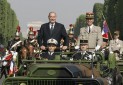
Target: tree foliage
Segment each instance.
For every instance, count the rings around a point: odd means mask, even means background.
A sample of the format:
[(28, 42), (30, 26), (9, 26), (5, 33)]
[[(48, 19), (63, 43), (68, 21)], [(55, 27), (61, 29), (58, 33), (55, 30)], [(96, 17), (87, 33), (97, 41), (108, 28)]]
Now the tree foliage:
[(0, 3), (0, 30), (1, 28), (0, 35), (0, 43), (4, 44), (5, 46), (10, 38), (11, 40), (11, 36), (12, 38), (14, 36), (16, 31), (16, 27), (17, 27), (19, 22), (18, 22), (15, 12), (12, 10), (10, 4), (6, 1), (8, 0), (1, 0)]
[[(105, 0), (104, 7), (104, 12), (107, 22), (112, 34), (114, 34), (112, 33), (116, 30), (120, 30), (118, 31), (122, 32), (123, 31), (122, 27), (123, 29), (123, 11), (122, 10), (123, 6), (122, 3), (123, 5), (123, 0)], [(121, 39), (123, 39), (123, 34), (121, 33), (120, 34)]]
[(77, 37), (78, 36), (80, 32), (80, 28), (84, 27), (86, 25), (86, 21), (85, 17), (87, 17), (83, 14), (79, 16), (76, 20), (75, 26), (74, 35)]
[(93, 8), (94, 18), (94, 25), (101, 26), (102, 28), (103, 16), (103, 4), (101, 3), (95, 3)]
[(116, 21), (116, 30), (119, 30), (120, 32), (120, 37), (123, 41), (123, 32), (122, 34), (123, 30), (123, 9), (122, 11), (123, 5), (123, 0), (115, 0), (117, 1), (115, 7)]

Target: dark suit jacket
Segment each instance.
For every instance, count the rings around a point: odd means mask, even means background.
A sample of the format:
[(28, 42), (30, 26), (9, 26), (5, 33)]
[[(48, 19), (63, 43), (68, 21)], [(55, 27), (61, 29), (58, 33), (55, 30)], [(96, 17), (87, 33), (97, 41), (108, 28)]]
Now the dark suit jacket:
[(47, 51), (46, 53), (42, 53), (41, 56), (42, 58), (50, 60), (54, 60), (55, 59), (55, 55), (57, 54), (53, 53), (51, 56)]
[(57, 48), (58, 47), (60, 46), (60, 42), (63, 37), (64, 41), (64, 44), (62, 45), (67, 46), (68, 46), (69, 42), (68, 40), (68, 36), (65, 29), (64, 25), (61, 24), (56, 22), (54, 27), (52, 35), (51, 36), (50, 30), (49, 23), (46, 23), (42, 25), (39, 31), (38, 36), (38, 42), (40, 47), (42, 45), (47, 46), (47, 40), (51, 38), (53, 38), (57, 40), (58, 42)]

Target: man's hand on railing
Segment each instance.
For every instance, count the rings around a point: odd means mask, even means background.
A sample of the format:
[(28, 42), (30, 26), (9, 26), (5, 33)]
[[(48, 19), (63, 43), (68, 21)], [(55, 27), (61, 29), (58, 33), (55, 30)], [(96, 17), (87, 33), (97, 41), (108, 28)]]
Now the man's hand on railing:
[(67, 46), (63, 46), (62, 49), (62, 50), (66, 50), (67, 48)]
[(42, 45), (40, 48), (42, 49), (40, 50), (46, 50), (46, 47)]

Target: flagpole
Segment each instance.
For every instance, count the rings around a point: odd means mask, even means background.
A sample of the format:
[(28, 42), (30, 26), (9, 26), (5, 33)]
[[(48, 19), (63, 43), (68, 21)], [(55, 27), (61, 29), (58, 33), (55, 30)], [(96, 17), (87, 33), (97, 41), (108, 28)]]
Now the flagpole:
[(110, 30), (106, 20), (103, 14), (102, 12), (102, 14), (103, 18), (106, 22), (109, 32), (111, 38), (113, 41), (113, 38)]

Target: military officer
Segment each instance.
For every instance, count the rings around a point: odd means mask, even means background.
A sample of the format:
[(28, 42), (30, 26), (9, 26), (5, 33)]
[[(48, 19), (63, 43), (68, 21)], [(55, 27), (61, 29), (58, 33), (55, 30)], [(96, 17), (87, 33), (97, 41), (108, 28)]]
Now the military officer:
[(94, 20), (94, 14), (90, 12), (89, 12), (87, 13), (86, 14), (86, 19), (87, 27), (84, 27), (80, 29), (80, 33), (78, 37), (77, 47), (78, 46), (79, 46), (81, 38), (82, 39), (88, 39), (88, 41), (89, 45), (88, 43), (89, 48), (92, 48), (88, 50), (91, 51), (93, 51), (95, 48), (95, 50), (99, 50), (101, 45), (102, 45), (102, 39), (101, 28), (97, 26), (96, 26), (93, 24)]
[(80, 40), (80, 51), (73, 56), (73, 60), (83, 60), (83, 59), (87, 60), (91, 60), (92, 58), (92, 54), (91, 56), (92, 53), (88, 51), (87, 52), (88, 46), (88, 40)]
[(110, 54), (111, 53), (115, 53), (116, 57), (116, 60), (119, 60), (121, 58), (119, 56), (121, 55), (118, 55), (123, 53), (123, 41), (119, 39), (119, 31), (115, 31), (114, 34), (114, 40), (110, 40), (109, 47)]
[(54, 60), (56, 55), (55, 51), (58, 43), (57, 40), (53, 39), (52, 37), (50, 40), (49, 38), (47, 42), (48, 46), (48, 51), (42, 54), (41, 55), (42, 58), (48, 60)]

